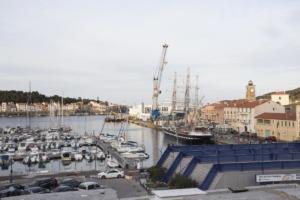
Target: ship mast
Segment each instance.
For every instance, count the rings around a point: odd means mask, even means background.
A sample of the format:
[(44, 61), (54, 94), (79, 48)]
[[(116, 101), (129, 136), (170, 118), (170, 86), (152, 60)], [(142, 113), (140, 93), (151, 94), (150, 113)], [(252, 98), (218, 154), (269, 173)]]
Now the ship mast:
[(31, 81), (29, 81), (29, 89), (28, 87), (29, 91), (27, 97), (27, 107), (26, 111), (28, 112), (26, 112), (28, 121), (28, 128), (31, 129), (31, 120), (30, 116), (31, 108)]
[(185, 121), (185, 126), (189, 125), (188, 124), (189, 107), (190, 105), (190, 68), (187, 69), (186, 85), (185, 93), (184, 104)]
[(195, 124), (197, 121), (198, 112), (199, 102), (199, 95), (198, 97), (199, 89), (198, 83), (199, 79), (199, 77), (200, 76), (196, 75), (196, 80), (195, 93), (195, 97), (194, 102), (195, 100), (194, 104), (195, 102), (194, 114), (194, 118), (193, 120)]
[(173, 86), (172, 99), (172, 103), (171, 112), (173, 115), (176, 109), (176, 99), (177, 93), (176, 89), (177, 85), (176, 81), (177, 83), (176, 76), (177, 76), (176, 73), (175, 71), (174, 76)]

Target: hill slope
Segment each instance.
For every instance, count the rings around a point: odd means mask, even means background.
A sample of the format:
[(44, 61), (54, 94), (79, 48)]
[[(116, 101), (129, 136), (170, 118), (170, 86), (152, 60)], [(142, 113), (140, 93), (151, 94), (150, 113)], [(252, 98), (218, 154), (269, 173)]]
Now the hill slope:
[[(0, 103), (3, 102), (9, 102), (22, 103), (26, 103), (29, 96), (29, 92), (19, 91), (12, 90), (8, 91), (6, 91), (0, 90)], [(61, 96), (55, 95), (51, 96), (47, 96), (36, 91), (32, 91), (34, 92), (31, 92), (31, 102), (33, 103), (50, 102), (50, 100), (57, 102), (61, 101)], [(82, 99), (80, 98), (76, 98), (64, 97), (64, 103), (69, 104), (67, 103), (72, 103), (82, 101)], [(89, 99), (83, 99), (84, 103), (86, 103), (91, 100)]]
[[(299, 101), (300, 99), (300, 87), (297, 88), (292, 90), (290, 90), (284, 91), (290, 95), (290, 100), (293, 102), (297, 100)], [(271, 94), (275, 92), (271, 92), (266, 94), (256, 97), (258, 98), (256, 99), (269, 99), (271, 98)]]

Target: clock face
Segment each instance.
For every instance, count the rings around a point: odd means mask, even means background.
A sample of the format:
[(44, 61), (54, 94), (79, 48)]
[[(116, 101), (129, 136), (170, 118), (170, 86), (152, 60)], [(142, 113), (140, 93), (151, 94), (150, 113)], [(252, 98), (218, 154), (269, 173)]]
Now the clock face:
[(254, 91), (253, 87), (252, 89), (251, 87), (250, 92), (253, 93)]

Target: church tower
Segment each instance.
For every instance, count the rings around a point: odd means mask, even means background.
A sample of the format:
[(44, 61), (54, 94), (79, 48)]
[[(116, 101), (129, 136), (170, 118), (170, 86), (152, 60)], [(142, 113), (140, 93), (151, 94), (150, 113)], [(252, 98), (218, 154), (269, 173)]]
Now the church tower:
[(246, 86), (246, 100), (250, 101), (254, 101), (256, 100), (255, 87), (255, 86), (251, 80), (247, 83), (249, 84)]

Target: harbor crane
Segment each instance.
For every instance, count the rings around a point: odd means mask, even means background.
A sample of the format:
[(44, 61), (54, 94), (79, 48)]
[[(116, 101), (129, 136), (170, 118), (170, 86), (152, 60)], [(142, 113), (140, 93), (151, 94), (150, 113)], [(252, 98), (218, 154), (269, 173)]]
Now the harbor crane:
[(160, 116), (160, 112), (158, 102), (158, 98), (161, 93), (160, 87), (162, 76), (163, 70), (165, 65), (167, 64), (166, 59), (166, 54), (168, 46), (168, 44), (163, 44), (162, 47), (163, 47), (160, 59), (159, 65), (155, 72), (153, 79), (153, 85), (152, 108), (151, 117), (154, 121), (155, 120)]

